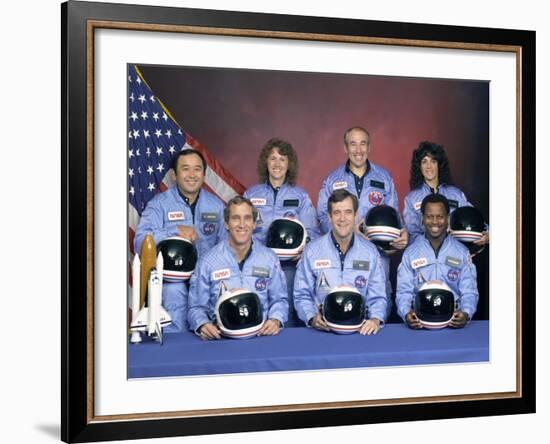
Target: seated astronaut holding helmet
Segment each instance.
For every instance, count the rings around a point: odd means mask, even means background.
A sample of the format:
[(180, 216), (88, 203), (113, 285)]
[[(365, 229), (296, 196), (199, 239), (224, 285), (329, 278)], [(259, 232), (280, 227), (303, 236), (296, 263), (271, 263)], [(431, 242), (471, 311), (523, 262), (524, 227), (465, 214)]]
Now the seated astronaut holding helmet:
[(472, 263), (468, 248), (448, 234), (449, 218), (449, 203), (446, 197), (440, 194), (434, 193), (426, 196), (421, 204), (422, 223), (424, 227), (424, 235), (418, 236), (413, 243), (406, 248), (397, 272), (396, 306), (398, 314), (411, 329), (429, 328), (441, 328), (447, 326), (454, 328), (462, 328), (471, 320), (476, 310), (479, 297), (477, 285), (476, 268)]
[(254, 233), (254, 239), (271, 248), (279, 257), (286, 280), (289, 299), (289, 313), (287, 327), (295, 327), (303, 325), (298, 319), (293, 307), (293, 297), (292, 292), (297, 261), (301, 254), (303, 246), (307, 241), (316, 239), (320, 234), (316, 211), (306, 191), (297, 185), (298, 171), (298, 155), (291, 143), (283, 139), (276, 137), (268, 140), (263, 147), (258, 158), (257, 168), (259, 183), (247, 189), (244, 194), (255, 206), (258, 216)]
[[(139, 253), (146, 234), (152, 234), (158, 250), (163, 250), (161, 242), (174, 251), (178, 250), (178, 254), (186, 254), (186, 246), (182, 239), (186, 239), (192, 242), (200, 256), (210, 249), (226, 236), (222, 223), (224, 204), (220, 199), (202, 188), (204, 183), (207, 165), (202, 153), (192, 149), (184, 149), (175, 156), (170, 174), (176, 185), (157, 195), (150, 201), (143, 212), (136, 230), (134, 242), (135, 251)], [(171, 262), (168, 257), (164, 257), (165, 269), (162, 296), (163, 305), (172, 318), (172, 324), (165, 329), (166, 333), (187, 331), (187, 309), (188, 289), (186, 279), (166, 279), (167, 266)]]
[[(249, 301), (255, 300), (254, 310), (250, 305), (241, 307), (240, 314), (237, 310), (237, 323), (252, 324), (246, 330), (246, 337), (257, 335), (277, 335), (288, 317), (288, 299), (286, 281), (276, 254), (270, 249), (259, 242), (251, 240), (256, 223), (257, 213), (251, 201), (241, 196), (237, 196), (229, 200), (224, 210), (224, 224), (229, 236), (200, 257), (190, 283), (188, 319), (190, 329), (205, 340), (219, 339), (223, 336), (234, 337), (242, 337), (236, 327), (232, 330), (230, 326), (224, 324), (219, 302), (229, 294), (235, 304), (239, 304), (239, 298), (245, 298)], [(255, 311), (260, 306), (261, 323), (251, 317), (251, 312)]]
[[(333, 192), (328, 199), (328, 215), (332, 228), (328, 233), (306, 245), (297, 267), (294, 288), (294, 306), (299, 317), (307, 326), (324, 331), (333, 331), (337, 333), (352, 333), (357, 331), (363, 335), (377, 334), (386, 318), (387, 310), (386, 277), (379, 252), (373, 244), (355, 233), (355, 222), (358, 205), (357, 197), (345, 189), (340, 189)], [(338, 319), (347, 318), (346, 314), (353, 314), (354, 310), (357, 314), (353, 323), (348, 324), (349, 318), (339, 323)], [(325, 310), (340, 309), (340, 313), (328, 313)], [(360, 296), (354, 300), (349, 298), (354, 295)], [(343, 306), (340, 301), (347, 301)]]

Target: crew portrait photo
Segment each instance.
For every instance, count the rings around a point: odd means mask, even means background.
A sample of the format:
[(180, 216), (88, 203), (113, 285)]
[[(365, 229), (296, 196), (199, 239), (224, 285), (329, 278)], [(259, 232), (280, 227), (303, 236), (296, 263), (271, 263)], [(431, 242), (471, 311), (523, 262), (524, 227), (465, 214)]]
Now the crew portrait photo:
[(491, 223), (489, 215), (489, 81), (389, 76), (341, 73), (127, 63), (127, 197), (128, 209), (127, 278), (127, 323), (128, 378), (149, 378), (477, 363), (489, 361)]

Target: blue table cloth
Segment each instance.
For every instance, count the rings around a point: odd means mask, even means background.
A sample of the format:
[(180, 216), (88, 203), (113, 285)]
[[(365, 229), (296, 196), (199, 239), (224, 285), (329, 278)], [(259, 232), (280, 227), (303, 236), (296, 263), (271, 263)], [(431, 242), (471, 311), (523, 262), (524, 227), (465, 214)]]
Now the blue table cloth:
[(448, 328), (440, 330), (411, 330), (403, 324), (388, 324), (375, 336), (347, 335), (337, 335), (303, 327), (283, 329), (278, 336), (258, 337), (246, 340), (225, 339), (205, 342), (191, 332), (165, 334), (163, 346), (146, 338), (141, 344), (128, 344), (128, 378), (135, 378), (285, 371), (429, 364), (477, 362), (489, 361), (489, 321), (472, 321), (464, 329), (456, 330)]

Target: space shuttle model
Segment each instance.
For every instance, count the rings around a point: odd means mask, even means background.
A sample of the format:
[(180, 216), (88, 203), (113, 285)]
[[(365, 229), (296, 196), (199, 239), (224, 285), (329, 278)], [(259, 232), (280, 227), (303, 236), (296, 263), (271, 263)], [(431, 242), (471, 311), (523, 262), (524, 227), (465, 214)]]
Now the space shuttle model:
[(132, 265), (132, 319), (130, 327), (131, 333), (130, 343), (141, 343), (141, 336), (140, 332), (144, 332), (162, 344), (163, 340), (163, 328), (172, 323), (171, 318), (162, 305), (163, 258), (161, 252), (156, 256), (156, 250), (155, 243), (151, 235), (147, 235), (142, 244), (139, 256), (135, 255)]

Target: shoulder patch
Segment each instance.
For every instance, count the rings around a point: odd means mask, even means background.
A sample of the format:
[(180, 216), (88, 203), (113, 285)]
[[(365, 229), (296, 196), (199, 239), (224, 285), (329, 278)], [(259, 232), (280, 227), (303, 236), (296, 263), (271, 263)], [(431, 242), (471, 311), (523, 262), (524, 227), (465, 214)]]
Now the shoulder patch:
[(414, 208), (417, 212), (418, 211), (422, 208), (421, 207), (422, 202), (420, 201), (414, 203)]

